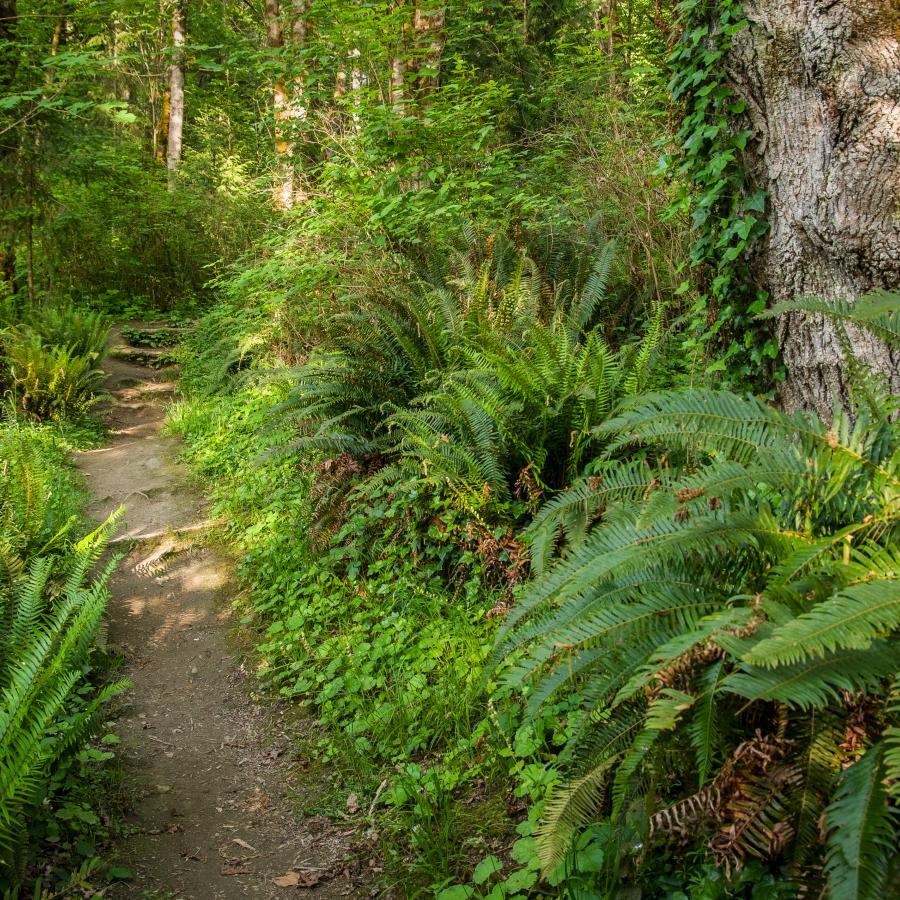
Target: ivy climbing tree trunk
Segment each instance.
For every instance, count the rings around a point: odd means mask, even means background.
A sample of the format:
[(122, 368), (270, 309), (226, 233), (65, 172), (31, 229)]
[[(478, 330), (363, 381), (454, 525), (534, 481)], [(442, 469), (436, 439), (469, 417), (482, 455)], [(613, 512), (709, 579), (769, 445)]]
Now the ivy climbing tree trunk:
[(187, 0), (174, 0), (172, 7), (172, 45), (173, 49), (168, 81), (169, 107), (167, 141), (167, 166), (170, 191), (175, 189), (175, 174), (181, 161), (182, 153), (182, 141), (185, 106), (184, 86), (185, 76), (184, 72), (187, 6)]
[[(733, 90), (745, 102), (753, 136), (744, 155), (752, 188), (767, 191), (769, 231), (758, 247), (755, 266), (772, 303), (805, 295), (854, 299), (871, 290), (900, 288), (900, 49), (900, 6), (892, 0), (744, 0), (744, 12), (750, 26), (735, 35), (727, 57), (727, 74)], [(776, 325), (786, 371), (781, 400), (786, 409), (809, 409), (828, 419), (836, 400), (847, 400), (848, 376), (837, 331), (818, 316), (791, 313)], [(855, 353), (900, 392), (900, 356), (864, 334), (853, 330), (849, 335)]]

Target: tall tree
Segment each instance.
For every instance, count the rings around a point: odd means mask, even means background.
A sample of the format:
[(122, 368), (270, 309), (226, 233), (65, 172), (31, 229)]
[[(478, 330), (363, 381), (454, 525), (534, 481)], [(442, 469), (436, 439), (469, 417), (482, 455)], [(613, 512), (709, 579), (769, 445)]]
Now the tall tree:
[(406, 83), (409, 49), (408, 45), (409, 33), (409, 10), (405, 2), (401, 0), (396, 5), (399, 18), (399, 30), (395, 48), (392, 53), (389, 86), (389, 93), (392, 109), (399, 114), (404, 114), (406, 95)]
[(445, 4), (433, 2), (422, 4), (420, 0), (415, 9), (413, 27), (416, 56), (414, 62), (417, 78), (417, 88), (420, 98), (433, 91), (439, 81), (439, 70), (446, 37), (444, 28), (445, 24)]
[(169, 99), (167, 141), (167, 166), (170, 191), (175, 189), (175, 174), (182, 158), (182, 147), (185, 106), (184, 88), (185, 78), (185, 51), (187, 8), (187, 0), (174, 0), (172, 7), (172, 57), (168, 77)]
[[(5, 94), (14, 81), (18, 59), (14, 44), (17, 27), (17, 0), (0, 0), (0, 94)], [(3, 240), (0, 244), (0, 275), (12, 291), (15, 272), (15, 247), (13, 235), (2, 235)], [(17, 149), (14, 138), (15, 132), (12, 128), (7, 134), (0, 136), (0, 178), (13, 158)]]
[(309, 39), (311, 0), (292, 0), (291, 42), (293, 71), (291, 81), (290, 116), (287, 125), (291, 132), (290, 149), (292, 203), (302, 201), (307, 198), (306, 186), (297, 171), (297, 140), (300, 127), (308, 120), (310, 99), (307, 88), (307, 76), (305, 56)]
[(267, 44), (270, 50), (277, 53), (279, 62), (273, 84), (274, 136), (276, 163), (272, 196), (273, 206), (282, 211), (291, 208), (294, 199), (292, 145), (290, 138), (291, 105), (286, 80), (283, 73), (282, 52), (285, 44), (281, 5), (279, 0), (265, 0), (265, 9)]
[[(900, 288), (900, 114), (900, 6), (892, 0), (744, 0), (744, 13), (750, 25), (735, 36), (727, 59), (729, 79), (736, 93), (745, 102), (755, 138), (744, 157), (753, 187), (767, 191), (769, 229), (758, 256), (758, 273), (773, 302), (809, 295), (852, 300), (871, 290)], [(848, 379), (840, 338), (834, 327), (816, 316), (793, 312), (780, 320), (777, 327), (787, 375), (781, 400), (787, 409), (806, 408), (830, 418), (835, 399), (846, 399)], [(886, 376), (895, 392), (900, 392), (900, 358), (868, 334), (850, 330), (852, 349), (861, 359)]]

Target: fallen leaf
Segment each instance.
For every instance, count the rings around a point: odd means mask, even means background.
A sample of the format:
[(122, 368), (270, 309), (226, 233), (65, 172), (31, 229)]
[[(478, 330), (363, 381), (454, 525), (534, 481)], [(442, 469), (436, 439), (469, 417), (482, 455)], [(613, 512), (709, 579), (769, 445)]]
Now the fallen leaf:
[(245, 841), (239, 838), (234, 838), (232, 842), (237, 844), (243, 848), (255, 853), (258, 852), (254, 847)]
[(350, 815), (355, 815), (359, 810), (358, 796), (354, 793), (351, 793), (348, 798), (347, 803), (347, 810)]
[(317, 869), (308, 869), (308, 870), (288, 872), (284, 875), (273, 879), (273, 883), (277, 886), (282, 887), (292, 887), (311, 888), (316, 886), (330, 874), (327, 870)]

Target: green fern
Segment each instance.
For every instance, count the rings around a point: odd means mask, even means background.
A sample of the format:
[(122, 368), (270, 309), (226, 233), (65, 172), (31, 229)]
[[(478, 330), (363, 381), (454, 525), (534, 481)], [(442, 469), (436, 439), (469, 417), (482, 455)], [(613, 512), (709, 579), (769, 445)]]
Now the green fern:
[(117, 560), (110, 561), (91, 583), (85, 584), (85, 573), (96, 564), (119, 517), (115, 516), (73, 548), (73, 560), (63, 583), (61, 595), (51, 604), (46, 593), (53, 566), (49, 558), (35, 560), (26, 579), (10, 594), (8, 615), (0, 630), (0, 875), (13, 885), (16, 881), (20, 856), (27, 833), (30, 809), (45, 792), (57, 763), (92, 737), (105, 703), (127, 687), (124, 682), (105, 687), (87, 703), (76, 692), (101, 623), (107, 597), (105, 584)]
[(898, 810), (889, 804), (883, 781), (883, 746), (879, 744), (869, 749), (863, 756), (840, 775), (834, 797), (826, 811), (825, 823), (828, 833), (826, 848), (826, 872), (828, 879), (828, 897), (837, 900), (879, 900), (887, 895), (890, 861), (897, 851)]
[[(707, 850), (722, 866), (737, 867), (746, 856), (790, 860), (794, 878), (810, 887), (818, 881), (815, 859), (822, 857), (817, 822), (826, 806), (831, 827), (827, 873), (833, 896), (878, 896), (872, 874), (886, 872), (898, 831), (886, 793), (897, 794), (899, 709), (891, 682), (900, 667), (900, 499), (900, 430), (884, 403), (861, 406), (853, 418), (840, 411), (829, 427), (803, 415), (786, 415), (757, 400), (714, 391), (695, 390), (638, 397), (592, 430), (606, 460), (591, 467), (603, 476), (582, 481), (550, 502), (529, 530), (540, 574), (525, 590), (499, 630), (491, 664), (502, 665), (502, 682), (522, 694), (527, 715), (545, 715), (546, 705), (574, 692), (583, 699), (582, 722), (563, 758), (583, 760), (573, 775), (579, 802), (568, 805), (565, 783), (556, 790), (565, 816), (546, 817), (538, 846), (546, 871), (560, 863), (580, 828), (605, 816), (616, 829), (640, 829), (642, 812), (663, 803), (654, 839), (708, 840)], [(841, 778), (841, 736), (852, 715), (865, 716), (866, 746), (878, 748), (878, 786), (872, 749)], [(627, 730), (629, 743), (612, 745), (591, 735)], [(638, 447), (645, 459), (617, 462), (617, 454)], [(872, 305), (871, 321), (893, 320), (894, 313)], [(860, 849), (867, 846), (881, 862), (869, 868)], [(578, 773), (603, 771), (602, 785)], [(669, 776), (665, 785), (654, 780), (661, 769)], [(645, 793), (656, 783), (659, 796)]]

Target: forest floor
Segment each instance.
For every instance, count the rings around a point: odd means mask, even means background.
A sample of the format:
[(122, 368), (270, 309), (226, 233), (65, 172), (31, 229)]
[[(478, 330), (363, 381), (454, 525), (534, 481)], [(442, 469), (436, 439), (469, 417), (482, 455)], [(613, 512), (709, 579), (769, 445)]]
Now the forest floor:
[(78, 455), (93, 501), (87, 512), (100, 520), (123, 503), (127, 510), (118, 548), (127, 553), (110, 583), (109, 641), (125, 654), (125, 675), (133, 684), (117, 724), (129, 808), (118, 863), (133, 870), (134, 881), (114, 887), (109, 897), (213, 900), (243, 897), (284, 897), (300, 892), (321, 897), (359, 896), (349, 873), (353, 831), (320, 817), (298, 818), (294, 811), (305, 800), (284, 708), (254, 696), (235, 629), (229, 620), (233, 590), (233, 561), (210, 541), (206, 504), (177, 460), (178, 439), (161, 434), (166, 404), (174, 389), (171, 374), (134, 363), (121, 349), (107, 360), (109, 401), (103, 413), (111, 439), (108, 446)]

